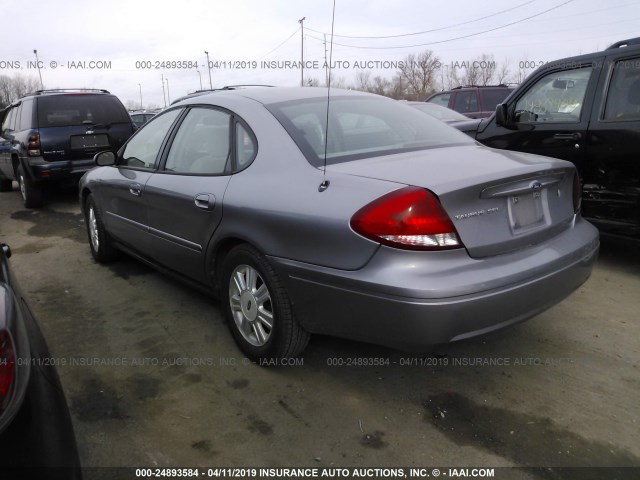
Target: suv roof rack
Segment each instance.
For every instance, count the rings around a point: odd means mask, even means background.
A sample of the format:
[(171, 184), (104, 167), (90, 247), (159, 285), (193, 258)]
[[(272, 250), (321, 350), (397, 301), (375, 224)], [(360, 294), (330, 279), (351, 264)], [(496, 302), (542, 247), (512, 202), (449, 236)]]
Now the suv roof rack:
[(274, 87), (273, 85), (261, 84), (238, 84), (236, 85), (232, 85), (226, 86), (219, 88), (222, 90), (230, 90), (238, 88), (247, 87)]
[(239, 84), (235, 85), (229, 85), (217, 88), (206, 89), (196, 90), (190, 94), (211, 92), (225, 90), (233, 90), (238, 88), (249, 87), (274, 87), (273, 85), (259, 84)]
[(636, 45), (640, 45), (640, 37), (636, 37), (630, 39), (618, 41), (607, 48), (606, 50), (610, 50), (617, 49), (622, 47), (626, 47)]
[(45, 89), (37, 90), (29, 95), (40, 95), (48, 93), (54, 93), (75, 92), (82, 92), (103, 93), (110, 94), (109, 90), (102, 89), (80, 88), (60, 88), (56, 89)]
[(493, 85), (473, 85), (475, 84), (469, 85), (462, 85), (451, 88), (451, 90), (466, 88), (477, 88), (498, 87), (508, 87), (509, 85), (502, 83), (501, 84)]

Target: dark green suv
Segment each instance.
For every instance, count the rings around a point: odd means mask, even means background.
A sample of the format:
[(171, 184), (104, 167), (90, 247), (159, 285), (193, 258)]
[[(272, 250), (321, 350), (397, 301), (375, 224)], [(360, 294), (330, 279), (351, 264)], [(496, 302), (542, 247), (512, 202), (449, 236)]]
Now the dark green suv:
[(65, 181), (77, 181), (85, 172), (93, 167), (93, 155), (99, 151), (108, 150), (116, 151), (134, 132), (133, 122), (119, 99), (105, 90), (66, 89), (62, 90), (41, 90), (18, 99), (0, 113), (0, 192), (12, 191), (12, 181), (17, 180), (26, 208), (40, 207), (43, 202), (43, 187), (47, 184)]

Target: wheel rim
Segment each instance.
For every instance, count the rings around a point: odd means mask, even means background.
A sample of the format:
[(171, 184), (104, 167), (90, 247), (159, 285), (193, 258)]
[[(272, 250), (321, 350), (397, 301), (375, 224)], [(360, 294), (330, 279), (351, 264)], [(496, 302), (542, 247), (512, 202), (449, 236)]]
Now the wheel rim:
[(89, 222), (88, 220), (89, 228), (90, 238), (93, 249), (97, 252), (99, 249), (99, 240), (97, 222), (93, 206), (89, 208), (89, 214)]
[(229, 285), (229, 299), (231, 310), (236, 327), (246, 341), (252, 345), (258, 347), (264, 346), (269, 340), (273, 329), (273, 308), (270, 293), (264, 280), (256, 269), (248, 265), (240, 265), (233, 270)]
[(19, 179), (19, 183), (21, 194), (24, 200), (26, 201), (26, 189), (23, 175), (20, 175)]

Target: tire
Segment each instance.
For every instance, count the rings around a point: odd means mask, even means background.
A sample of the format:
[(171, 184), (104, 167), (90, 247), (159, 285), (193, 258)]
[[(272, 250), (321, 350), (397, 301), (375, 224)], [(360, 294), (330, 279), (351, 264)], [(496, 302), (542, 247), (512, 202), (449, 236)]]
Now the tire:
[(87, 198), (85, 205), (85, 221), (87, 228), (88, 239), (92, 255), (95, 260), (100, 263), (107, 263), (116, 258), (117, 252), (112, 240), (109, 236), (104, 227), (101, 216), (96, 206), (92, 195), (90, 194)]
[(10, 179), (0, 179), (0, 192), (8, 192), (12, 191), (12, 180)]
[(237, 344), (248, 358), (259, 363), (264, 360), (293, 358), (303, 352), (311, 336), (298, 323), (293, 312), (291, 302), (281, 281), (272, 266), (264, 256), (254, 248), (246, 244), (235, 247), (228, 253), (223, 262), (220, 291), (220, 297), (229, 328)]
[(23, 167), (20, 165), (17, 171), (17, 177), (24, 205), (27, 208), (38, 208), (42, 206), (43, 202), (43, 192), (32, 180), (29, 176), (25, 174)]

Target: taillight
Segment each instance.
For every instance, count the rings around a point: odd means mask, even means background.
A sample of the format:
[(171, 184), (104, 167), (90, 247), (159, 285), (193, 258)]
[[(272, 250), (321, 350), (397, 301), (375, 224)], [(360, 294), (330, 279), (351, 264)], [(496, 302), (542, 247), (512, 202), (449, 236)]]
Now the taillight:
[(29, 156), (39, 156), (40, 154), (40, 139), (38, 134), (34, 134), (36, 135), (30, 135), (28, 138), (28, 143), (27, 152)]
[(14, 376), (15, 354), (12, 340), (7, 331), (0, 331), (0, 412), (5, 409), (10, 398), (11, 388), (14, 382)]
[(573, 184), (573, 205), (575, 214), (579, 213), (581, 208), (582, 196), (582, 189), (580, 180), (579, 176), (576, 171), (576, 174), (574, 175)]
[(350, 224), (354, 231), (367, 238), (392, 247), (415, 250), (441, 250), (459, 248), (463, 246), (449, 217), (434, 194), (427, 190), (415, 187), (406, 187), (383, 196), (360, 209), (352, 218)]

